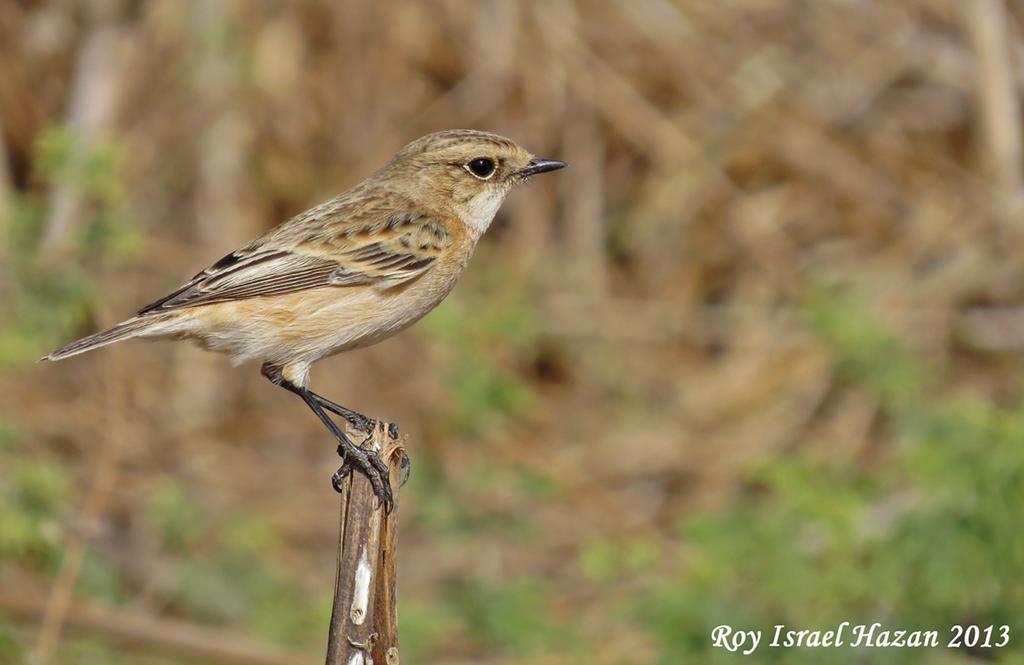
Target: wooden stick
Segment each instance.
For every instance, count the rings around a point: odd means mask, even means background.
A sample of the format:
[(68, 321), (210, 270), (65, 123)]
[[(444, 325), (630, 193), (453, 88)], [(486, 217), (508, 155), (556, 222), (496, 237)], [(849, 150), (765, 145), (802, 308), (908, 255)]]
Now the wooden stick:
[(372, 664), (399, 665), (396, 612), (395, 569), (396, 528), (399, 489), (408, 470), (408, 459), (395, 427), (387, 423), (379, 423), (373, 434), (363, 447), (378, 452), (389, 466), (391, 486), (394, 492), (394, 509), (387, 516), (379, 503), (366, 476), (357, 472), (349, 474), (343, 482), (341, 495), (338, 552), (334, 599), (328, 640), (326, 665), (367, 665)]

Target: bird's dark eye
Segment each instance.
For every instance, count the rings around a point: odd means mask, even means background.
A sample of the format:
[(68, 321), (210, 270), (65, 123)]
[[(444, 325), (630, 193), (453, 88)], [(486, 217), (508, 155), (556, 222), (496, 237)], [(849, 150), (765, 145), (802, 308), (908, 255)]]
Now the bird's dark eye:
[(479, 178), (488, 178), (494, 173), (495, 167), (494, 163), (490, 158), (480, 157), (470, 161), (467, 166), (471, 173)]

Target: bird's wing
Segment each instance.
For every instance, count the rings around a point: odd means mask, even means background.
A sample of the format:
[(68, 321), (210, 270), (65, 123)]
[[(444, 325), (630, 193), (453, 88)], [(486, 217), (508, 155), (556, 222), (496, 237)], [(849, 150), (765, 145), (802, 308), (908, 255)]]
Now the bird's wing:
[(420, 276), (434, 263), (451, 240), (443, 225), (437, 218), (417, 213), (395, 213), (380, 215), (364, 215), (346, 222), (308, 225), (292, 227), (296, 233), (274, 231), (241, 250), (231, 253), (197, 274), (179, 289), (141, 309), (139, 315), (214, 303), (278, 295), (319, 287), (372, 285), (382, 288), (394, 287)]

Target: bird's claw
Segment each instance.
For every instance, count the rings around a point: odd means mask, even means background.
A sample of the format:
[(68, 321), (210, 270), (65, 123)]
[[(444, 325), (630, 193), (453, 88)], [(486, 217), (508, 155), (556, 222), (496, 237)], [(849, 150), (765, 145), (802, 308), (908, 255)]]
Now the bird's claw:
[(364, 416), (362, 414), (354, 413), (351, 418), (345, 418), (353, 428), (368, 435), (372, 433), (376, 427), (377, 423), (375, 419)]
[[(346, 459), (342, 464), (332, 475), (331, 480), (332, 486), (336, 492), (341, 493), (343, 492), (343, 488), (342, 483), (347, 476), (351, 473), (352, 468)], [(339, 453), (340, 451), (340, 445), (339, 447)]]
[(342, 480), (352, 472), (353, 468), (357, 468), (367, 476), (375, 495), (387, 515), (393, 508), (393, 496), (389, 480), (390, 471), (388, 466), (376, 451), (368, 450), (350, 443), (343, 443), (338, 445), (338, 454), (343, 458), (343, 463), (333, 475), (331, 481), (336, 492), (342, 492)]

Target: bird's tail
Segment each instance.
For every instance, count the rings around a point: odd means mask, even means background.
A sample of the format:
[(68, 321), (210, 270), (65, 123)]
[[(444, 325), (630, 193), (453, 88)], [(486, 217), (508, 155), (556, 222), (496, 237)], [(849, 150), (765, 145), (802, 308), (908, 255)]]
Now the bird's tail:
[(55, 361), (80, 354), (118, 341), (136, 336), (143, 332), (156, 322), (153, 317), (134, 317), (106, 330), (95, 333), (70, 343), (54, 351), (39, 360)]

